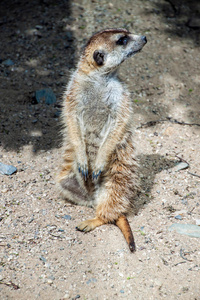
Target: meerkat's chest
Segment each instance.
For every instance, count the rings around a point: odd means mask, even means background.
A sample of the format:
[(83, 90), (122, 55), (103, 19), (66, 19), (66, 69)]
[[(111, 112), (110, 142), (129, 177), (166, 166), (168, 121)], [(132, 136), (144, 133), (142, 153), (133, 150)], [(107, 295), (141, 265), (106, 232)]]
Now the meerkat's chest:
[(119, 104), (120, 104), (120, 95), (116, 95), (116, 93), (111, 89), (106, 89), (99, 86), (88, 89), (83, 90), (81, 101), (79, 101), (79, 115), (83, 122), (85, 131), (93, 131), (100, 132), (105, 126), (109, 119), (115, 120)]

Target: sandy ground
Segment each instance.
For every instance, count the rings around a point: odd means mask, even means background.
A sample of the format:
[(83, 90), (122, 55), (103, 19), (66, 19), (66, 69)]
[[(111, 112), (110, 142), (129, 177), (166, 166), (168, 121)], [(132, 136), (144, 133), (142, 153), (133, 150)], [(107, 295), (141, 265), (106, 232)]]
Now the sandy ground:
[[(199, 67), (200, 63), (199, 40), (200, 3), (196, 1), (155, 1), (88, 1), (84, 0), (74, 1), (8, 1), (2, 0), (0, 7), (0, 162), (16, 166), (18, 171), (11, 176), (0, 175), (0, 299), (88, 299), (169, 299), (200, 300), (200, 239), (167, 230), (172, 223), (185, 224), (199, 224), (200, 214), (200, 101), (199, 92), (200, 76)], [(134, 233), (137, 247), (136, 253), (131, 254), (119, 229), (112, 225), (103, 226), (87, 234), (75, 231), (75, 226), (82, 220), (93, 217), (94, 213), (92, 209), (69, 204), (62, 200), (56, 192), (55, 179), (62, 151), (59, 120), (61, 98), (70, 73), (77, 61), (81, 48), (91, 34), (106, 27), (124, 27), (135, 33), (147, 35), (148, 43), (140, 54), (122, 65), (120, 75), (123, 81), (128, 85), (133, 101), (135, 113), (135, 139), (138, 149), (138, 159), (140, 163), (141, 193), (135, 201), (136, 214), (130, 214), (129, 220)], [(42, 101), (36, 104), (35, 91), (51, 87), (58, 101), (51, 105), (47, 105)], [(178, 171), (178, 164), (183, 161), (188, 163), (188, 168)], [(7, 66), (6, 59), (12, 60), (13, 64)]]

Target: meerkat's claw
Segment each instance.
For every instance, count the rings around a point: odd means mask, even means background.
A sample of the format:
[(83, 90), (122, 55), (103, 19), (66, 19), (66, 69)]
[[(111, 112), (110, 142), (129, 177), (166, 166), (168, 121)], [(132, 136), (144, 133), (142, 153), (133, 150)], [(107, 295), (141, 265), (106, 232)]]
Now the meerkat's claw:
[(79, 174), (80, 172), (85, 179), (86, 182), (88, 175), (88, 168), (86, 164), (84, 165), (78, 164), (78, 168)]
[(99, 177), (102, 172), (100, 169), (99, 171), (95, 172), (95, 170), (92, 174), (92, 178), (93, 180), (98, 178), (98, 175)]

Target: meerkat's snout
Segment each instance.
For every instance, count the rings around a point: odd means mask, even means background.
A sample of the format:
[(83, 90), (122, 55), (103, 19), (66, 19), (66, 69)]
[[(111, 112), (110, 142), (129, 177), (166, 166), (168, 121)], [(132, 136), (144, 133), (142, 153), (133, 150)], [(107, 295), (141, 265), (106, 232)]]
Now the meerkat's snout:
[(141, 40), (146, 44), (147, 43), (147, 39), (146, 36), (141, 36)]

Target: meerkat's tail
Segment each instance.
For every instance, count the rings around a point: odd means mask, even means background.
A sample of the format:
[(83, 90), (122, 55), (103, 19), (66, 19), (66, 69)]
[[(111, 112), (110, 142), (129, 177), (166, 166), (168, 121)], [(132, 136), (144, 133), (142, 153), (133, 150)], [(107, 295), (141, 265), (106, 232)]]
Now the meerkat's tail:
[(128, 221), (126, 217), (127, 216), (121, 215), (118, 219), (115, 224), (119, 227), (123, 234), (128, 244), (130, 251), (132, 252), (136, 251), (136, 248), (134, 240), (133, 234)]

